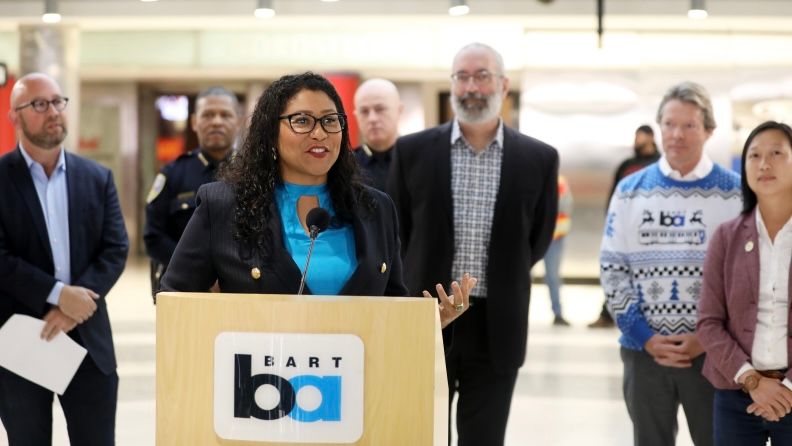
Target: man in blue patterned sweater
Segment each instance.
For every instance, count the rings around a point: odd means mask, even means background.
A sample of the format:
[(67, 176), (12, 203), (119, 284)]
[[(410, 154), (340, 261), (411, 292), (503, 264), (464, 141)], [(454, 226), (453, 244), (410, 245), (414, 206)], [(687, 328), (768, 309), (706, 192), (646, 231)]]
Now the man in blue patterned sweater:
[(661, 130), (664, 154), (659, 161), (624, 179), (619, 183), (610, 202), (600, 256), (602, 285), (605, 291), (608, 307), (621, 331), (621, 355), (624, 365), (624, 398), (634, 426), (634, 445), (639, 446), (666, 446), (675, 444), (678, 406), (683, 405), (693, 442), (698, 446), (713, 445), (712, 414), (713, 388), (700, 373), (703, 362), (703, 350), (695, 335), (697, 304), (701, 288), (701, 271), (709, 238), (721, 223), (736, 216), (741, 209), (740, 180), (736, 174), (713, 163), (702, 148), (716, 126), (708, 93), (701, 85), (685, 82), (670, 88), (658, 108), (657, 120)]

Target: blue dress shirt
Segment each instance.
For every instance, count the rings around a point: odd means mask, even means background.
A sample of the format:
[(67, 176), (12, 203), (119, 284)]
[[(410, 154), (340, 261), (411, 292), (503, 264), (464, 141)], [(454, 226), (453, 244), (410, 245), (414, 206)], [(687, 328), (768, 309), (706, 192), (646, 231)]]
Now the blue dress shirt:
[[(352, 275), (357, 266), (354, 232), (350, 224), (339, 227), (331, 227), (319, 234), (315, 242), (306, 282), (312, 293), (316, 295), (337, 295)], [(304, 195), (318, 196), (319, 205), (330, 213), (331, 217), (335, 215), (326, 185), (310, 186), (285, 183), (276, 185), (275, 196), (282, 222), (285, 247), (302, 272), (310, 244), (310, 239), (299, 220), (297, 209), (298, 199)]]
[(58, 305), (61, 291), (65, 284), (71, 284), (71, 277), (68, 202), (68, 191), (64, 148), (60, 148), (60, 154), (55, 168), (50, 177), (47, 177), (43, 166), (31, 158), (20, 142), (21, 153), (27, 163), (39, 200), (46, 223), (47, 233), (52, 253), (56, 282), (47, 298), (47, 302), (53, 305)]

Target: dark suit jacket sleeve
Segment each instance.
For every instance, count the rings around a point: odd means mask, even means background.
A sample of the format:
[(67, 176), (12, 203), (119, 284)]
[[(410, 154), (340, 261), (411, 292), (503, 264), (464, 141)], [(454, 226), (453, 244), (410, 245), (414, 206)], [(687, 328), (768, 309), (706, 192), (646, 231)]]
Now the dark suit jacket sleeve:
[(43, 314), (47, 306), (46, 299), (56, 282), (55, 276), (47, 273), (38, 267), (11, 253), (8, 248), (6, 230), (0, 221), (0, 295), (12, 297), (32, 310), (33, 314)]
[[(212, 258), (211, 241), (212, 222), (210, 217), (212, 204), (212, 198), (208, 196), (208, 190), (206, 184), (198, 189), (196, 200), (197, 207), (176, 247), (168, 267), (161, 281), (161, 291), (202, 292), (206, 292), (213, 285), (217, 278), (217, 273), (214, 267)], [(234, 216), (229, 213), (224, 217), (230, 219)]]
[(398, 149), (398, 141), (393, 150), (392, 159), (389, 172), (386, 190), (393, 202), (398, 215), (400, 219), (398, 223), (399, 227), (399, 232), (400, 244), (404, 246), (408, 245), (411, 231), (411, 217), (409, 200), (409, 196), (406, 185), (402, 164), (403, 160)]
[(731, 381), (745, 361), (750, 363), (750, 357), (740, 346), (727, 329), (730, 316), (728, 311), (726, 285), (727, 278), (725, 273), (730, 263), (726, 241), (733, 238), (737, 235), (728, 230), (727, 223), (719, 227), (716, 231), (708, 246), (703, 272), (703, 284), (698, 306), (698, 318), (696, 334), (707, 355), (707, 361), (711, 361), (715, 368)]
[(104, 188), (101, 199), (104, 205), (102, 230), (97, 252), (90, 254), (91, 259), (88, 267), (73, 281), (73, 285), (81, 286), (93, 290), (102, 297), (105, 297), (122, 273), (126, 263), (129, 245), (128, 239), (116, 190), (111, 172), (108, 169), (104, 182)]
[(408, 296), (409, 292), (404, 282), (403, 275), (403, 270), (401, 252), (401, 248), (398, 215), (396, 211), (395, 205), (390, 199), (387, 201), (390, 206), (390, 211), (394, 227), (393, 233), (389, 235), (394, 239), (392, 243), (393, 248), (391, 259), (392, 270), (388, 280), (384, 294), (386, 296)]
[(530, 235), (531, 255), (531, 267), (543, 258), (552, 240), (556, 222), (558, 210), (558, 174), (559, 160), (557, 152), (554, 151), (550, 152), (551, 159), (548, 161), (550, 174), (546, 176), (543, 188), (543, 192), (537, 203), (534, 215), (534, 223), (532, 226)]

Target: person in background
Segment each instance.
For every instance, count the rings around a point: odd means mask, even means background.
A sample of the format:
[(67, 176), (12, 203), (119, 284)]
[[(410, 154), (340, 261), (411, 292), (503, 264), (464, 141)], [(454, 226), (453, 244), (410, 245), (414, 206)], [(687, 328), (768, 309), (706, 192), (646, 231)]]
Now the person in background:
[[(75, 445), (114, 445), (119, 380), (106, 298), (125, 268), (129, 243), (111, 171), (95, 162), (69, 152), (63, 145), (68, 129), (66, 110), (68, 100), (55, 80), (43, 73), (32, 73), (19, 78), (11, 92), (9, 117), (15, 128), (18, 146), (0, 159), (0, 273), (0, 326), (14, 315), (25, 315), (45, 321), (41, 337), (49, 341), (63, 333), (86, 349), (87, 353), (64, 393), (58, 397), (66, 422), (70, 444)], [(52, 443), (53, 392), (0, 366), (0, 417), (10, 446), (48, 445)]]
[(570, 326), (569, 322), (563, 317), (560, 299), (560, 291), (562, 284), (562, 279), (560, 270), (564, 241), (571, 228), (571, 217), (573, 204), (573, 200), (570, 188), (565, 178), (559, 175), (558, 180), (558, 212), (553, 239), (543, 259), (545, 270), (545, 275), (544, 280), (548, 288), (551, 301), (552, 310), (554, 315), (553, 325), (558, 326)]
[(354, 149), (355, 157), (361, 168), (365, 182), (381, 191), (385, 190), (392, 154), (392, 150), (398, 136), (398, 122), (403, 109), (398, 90), (392, 82), (385, 79), (374, 78), (366, 81), (359, 86), (354, 95), (355, 112), (364, 144)]
[(683, 407), (692, 440), (696, 446), (710, 446), (713, 441), (712, 410), (714, 388), (701, 374), (705, 354), (696, 334), (697, 303), (702, 289), (702, 267), (708, 244), (717, 226), (738, 214), (740, 209), (740, 180), (738, 175), (714, 163), (704, 152), (704, 145), (716, 127), (710, 96), (703, 87), (691, 82), (684, 82), (670, 88), (663, 97), (657, 112), (657, 122), (661, 127), (664, 155), (659, 161), (620, 181), (610, 202), (600, 254), (601, 280), (609, 308), (621, 333), (620, 352), (624, 367), (623, 380), (625, 404), (633, 424), (633, 437), (635, 446), (667, 446), (675, 444), (679, 405)]
[(557, 215), (558, 155), (554, 148), (506, 126), (500, 116), (503, 102), (509, 87), (502, 57), (495, 49), (480, 43), (472, 43), (462, 48), (454, 57), (451, 76), (451, 102), (455, 120), (399, 139), (396, 144), (387, 191), (393, 199), (398, 212), (407, 286), (413, 295), (437, 283), (446, 284), (468, 270), (480, 280), (471, 301), (471, 309), (444, 331), (447, 379), (449, 386), (449, 411), (455, 396), (459, 446), (478, 445), (497, 446), (503, 444), (517, 373), (524, 361), (527, 341), (532, 266), (544, 256), (551, 241)]
[[(309, 72), (284, 76), (272, 83), (259, 98), (242, 148), (221, 173), (218, 181), (198, 188), (197, 208), (175, 250), (162, 281), (162, 291), (204, 291), (216, 282), (220, 291), (226, 293), (298, 294), (302, 269), (311, 243), (305, 217), (310, 211), (320, 206), (330, 214), (330, 226), (316, 238), (312, 256), (311, 270), (306, 279), (305, 295), (405, 296), (396, 211), (390, 198), (384, 193), (361, 183), (358, 167), (350, 150), (346, 116), (340, 97), (330, 82), (322, 76)], [(447, 295), (444, 286), (432, 284), (440, 299), (440, 323), (445, 327), (468, 309), (469, 292), (477, 280), (466, 274), (450, 285), (453, 295)], [(423, 295), (431, 297), (425, 289)]]
[(191, 116), (191, 125), (197, 136), (199, 147), (182, 155), (172, 162), (164, 166), (155, 179), (148, 196), (146, 207), (146, 220), (143, 237), (147, 253), (151, 259), (151, 276), (152, 296), (156, 304), (156, 294), (160, 286), (160, 280), (169, 263), (177, 243), (196, 207), (196, 192), (201, 185), (214, 181), (220, 164), (228, 160), (231, 154), (241, 126), (240, 109), (236, 95), (225, 88), (215, 86), (201, 91), (196, 99), (195, 111)]
[(792, 128), (785, 124), (769, 121), (756, 127), (746, 140), (742, 154), (741, 182), (743, 199), (742, 214), (719, 226), (710, 243), (705, 262), (702, 292), (698, 307), (697, 336), (707, 354), (703, 370), (704, 376), (715, 386), (714, 421), (715, 445), (720, 446), (764, 446), (769, 438), (773, 445), (792, 445), (792, 371), (789, 364), (792, 341), (789, 332), (792, 311), (790, 295), (790, 262), (792, 258)]
[[(617, 185), (624, 178), (659, 160), (660, 156), (654, 137), (654, 130), (648, 125), (642, 125), (636, 129), (634, 140), (634, 156), (624, 160), (616, 170), (608, 198), (609, 202), (614, 193)], [(612, 317), (607, 307), (607, 303), (604, 302), (598, 319), (588, 325), (589, 328), (610, 328), (615, 325)], [(606, 210), (608, 205), (606, 202)]]

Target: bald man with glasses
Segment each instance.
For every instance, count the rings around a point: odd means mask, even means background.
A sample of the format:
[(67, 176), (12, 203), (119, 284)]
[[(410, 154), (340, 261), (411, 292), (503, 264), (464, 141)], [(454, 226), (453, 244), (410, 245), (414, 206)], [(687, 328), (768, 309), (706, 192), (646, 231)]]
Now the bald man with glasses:
[[(15, 128), (18, 144), (15, 150), (0, 158), (0, 190), (4, 191), (0, 205), (0, 326), (15, 314), (31, 316), (45, 321), (41, 337), (49, 341), (65, 333), (88, 351), (67, 389), (59, 398), (67, 424), (70, 443), (74, 445), (113, 445), (118, 385), (114, 349), (105, 298), (124, 269), (128, 250), (128, 240), (111, 172), (97, 163), (67, 152), (63, 145), (69, 127), (65, 111), (68, 101), (54, 79), (40, 72), (21, 77), (13, 87), (9, 117)], [(52, 444), (52, 392), (0, 366), (0, 416), (11, 446)]]

